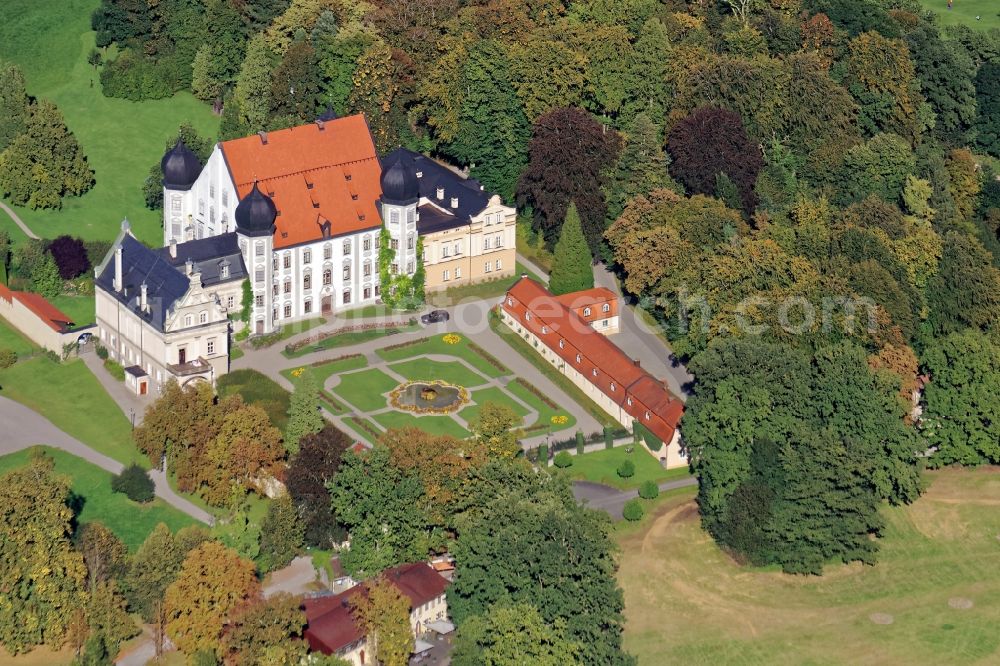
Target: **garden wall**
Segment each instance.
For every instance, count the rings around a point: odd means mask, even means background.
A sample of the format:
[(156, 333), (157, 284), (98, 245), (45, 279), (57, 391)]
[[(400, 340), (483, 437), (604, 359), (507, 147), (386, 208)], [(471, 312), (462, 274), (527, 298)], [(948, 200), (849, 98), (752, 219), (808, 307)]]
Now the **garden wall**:
[(13, 291), (0, 284), (0, 316), (33, 342), (43, 348), (61, 355), (66, 345), (75, 343), (82, 333), (97, 329), (93, 325), (77, 328), (72, 327), (68, 316), (64, 314), (40, 295), (30, 292)]

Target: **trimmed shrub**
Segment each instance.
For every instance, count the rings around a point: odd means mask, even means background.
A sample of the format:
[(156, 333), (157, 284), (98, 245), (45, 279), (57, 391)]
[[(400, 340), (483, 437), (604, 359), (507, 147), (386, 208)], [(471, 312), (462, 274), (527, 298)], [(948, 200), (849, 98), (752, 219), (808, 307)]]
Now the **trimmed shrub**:
[(548, 466), (548, 444), (541, 444), (538, 448), (538, 464), (542, 466)]
[(124, 468), (122, 472), (112, 478), (111, 486), (113, 491), (125, 494), (130, 499), (136, 502), (144, 503), (152, 500), (154, 496), (155, 486), (153, 481), (145, 470), (133, 463)]
[(17, 353), (10, 349), (0, 349), (0, 369), (5, 369), (14, 365), (18, 359)]
[(624, 504), (623, 511), (623, 517), (627, 520), (634, 522), (640, 520), (644, 515), (644, 510), (640, 502), (636, 499), (631, 499)]
[(578, 454), (584, 454), (585, 439), (582, 431), (577, 430), (576, 435), (576, 448)]
[(553, 463), (557, 468), (567, 468), (573, 465), (573, 457), (566, 451), (561, 451), (555, 455)]
[(103, 364), (105, 368), (109, 373), (113, 377), (119, 381), (125, 381), (125, 372), (123, 366), (113, 360), (105, 359)]
[(624, 479), (631, 478), (635, 472), (635, 464), (630, 460), (625, 460), (619, 466), (616, 471), (618, 476)]
[(95, 352), (98, 357), (102, 360), (107, 360), (109, 356), (109, 353), (106, 347), (102, 346), (104, 345), (97, 344), (95, 348)]
[(654, 481), (650, 480), (642, 483), (639, 489), (639, 496), (648, 500), (655, 499), (659, 493), (659, 489), (657, 485)]
[(606, 449), (610, 449), (613, 448), (614, 442), (614, 432), (612, 428), (606, 425), (603, 430), (604, 441)]

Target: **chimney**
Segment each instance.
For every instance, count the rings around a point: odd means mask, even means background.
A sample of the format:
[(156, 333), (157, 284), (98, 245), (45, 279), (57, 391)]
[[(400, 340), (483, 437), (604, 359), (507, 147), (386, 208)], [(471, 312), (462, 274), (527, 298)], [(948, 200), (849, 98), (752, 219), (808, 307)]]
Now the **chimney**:
[(439, 186), (436, 190), (436, 198), (439, 200), (443, 200), (444, 196), (444, 188), (440, 187)]
[[(325, 122), (321, 119), (316, 119), (315, 123), (316, 123), (317, 126), (319, 131), (324, 131), (325, 127)], [(265, 142), (266, 144), (266, 139)]]
[(120, 244), (115, 248), (115, 268), (114, 287), (116, 291), (121, 292), (123, 288), (123, 280), (122, 273), (123, 275), (122, 260), (122, 248)]
[(459, 201), (457, 197), (452, 197), (451, 200), (451, 208), (456, 209), (458, 208), (458, 205)]
[(176, 238), (171, 238), (169, 245), (169, 251), (171, 258), (176, 259), (177, 253), (177, 243)]
[(520, 278), (522, 279), (526, 279), (528, 278), (528, 274), (526, 273), (521, 273)]
[(140, 287), (140, 307), (141, 311), (146, 312), (148, 311), (147, 296), (147, 284), (144, 280)]
[(641, 364), (639, 359), (637, 358), (635, 359), (633, 359), (633, 360), (635, 367), (641, 367)]
[(268, 135), (266, 131), (259, 131), (258, 135), (261, 141), (262, 145), (267, 145), (268, 143)]
[(194, 264), (193, 260), (188, 258), (185, 265), (186, 269), (186, 275), (189, 276), (193, 275), (194, 271)]

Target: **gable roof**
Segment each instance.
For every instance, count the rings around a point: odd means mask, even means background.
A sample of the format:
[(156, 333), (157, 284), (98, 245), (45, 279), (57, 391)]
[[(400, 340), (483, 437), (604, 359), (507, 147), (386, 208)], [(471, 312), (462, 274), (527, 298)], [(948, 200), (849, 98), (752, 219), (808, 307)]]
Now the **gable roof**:
[(9, 302), (18, 301), (49, 327), (57, 332), (65, 332), (74, 322), (65, 314), (46, 300), (42, 295), (36, 293), (12, 290), (0, 283), (0, 298)]
[(260, 189), (272, 199), (279, 213), (275, 221), (274, 248), (282, 248), (318, 240), (323, 237), (321, 224), (329, 221), (331, 237), (379, 227), (381, 222), (376, 203), (381, 195), (380, 178), (381, 171), (376, 151), (367, 123), (361, 114), (235, 139), (219, 144), (240, 199), (246, 197), (258, 180)]
[[(304, 634), (312, 650), (332, 654), (363, 638), (365, 634), (357, 624), (351, 611), (351, 598), (357, 595), (367, 595), (365, 584), (359, 584), (337, 595), (305, 599), (302, 605), (308, 623)], [(425, 562), (400, 565), (386, 570), (381, 574), (410, 599), (411, 610), (444, 594), (448, 581)]]
[(608, 338), (591, 328), (587, 322), (562, 302), (575, 294), (555, 297), (539, 283), (524, 276), (509, 289), (502, 304), (504, 310), (539, 339), (568, 365), (577, 370), (591, 383), (664, 442), (670, 443), (683, 412), (683, 404), (666, 389), (663, 384), (643, 369)]
[[(128, 233), (124, 233), (110, 252), (95, 278), (95, 287), (103, 290), (162, 333), (164, 329), (167, 311), (186, 294), (190, 286), (189, 278), (163, 258), (160, 253), (145, 246)], [(115, 268), (114, 254), (119, 244), (122, 250), (122, 273), (123, 291), (117, 291), (114, 286)], [(140, 286), (145, 282), (147, 286), (147, 296), (148, 312), (144, 312), (139, 308)]]

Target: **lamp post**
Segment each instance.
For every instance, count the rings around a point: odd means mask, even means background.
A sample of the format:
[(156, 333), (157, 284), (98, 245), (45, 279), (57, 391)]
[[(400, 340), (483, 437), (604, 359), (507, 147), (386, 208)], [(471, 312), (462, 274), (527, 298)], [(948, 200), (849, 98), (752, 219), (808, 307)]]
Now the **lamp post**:
[(135, 424), (135, 412), (134, 408), (129, 408), (130, 415), (131, 429), (134, 430)]

